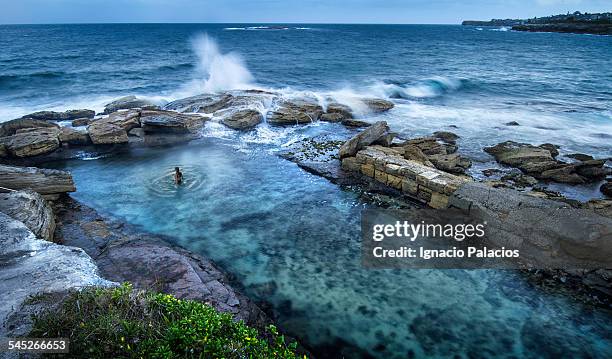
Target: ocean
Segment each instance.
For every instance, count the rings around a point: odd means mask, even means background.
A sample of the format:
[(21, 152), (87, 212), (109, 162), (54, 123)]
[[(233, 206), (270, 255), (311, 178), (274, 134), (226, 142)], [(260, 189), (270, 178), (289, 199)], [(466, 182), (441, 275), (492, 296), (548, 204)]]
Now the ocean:
[[(207, 123), (202, 139), (180, 147), (132, 149), (129, 153), (111, 157), (89, 157), (52, 164), (72, 172), (78, 189), (72, 196), (105, 214), (116, 216), (146, 231), (170, 236), (178, 244), (212, 259), (237, 280), (237, 285), (272, 314), (279, 326), (322, 358), (491, 357), (551, 357), (576, 356), (607, 358), (612, 357), (611, 313), (582, 303), (560, 291), (537, 287), (518, 272), (486, 270), (371, 270), (361, 267), (359, 235), (360, 212), (375, 205), (350, 190), (342, 189), (275, 155), (284, 147), (302, 138), (344, 131), (339, 124), (318, 123), (297, 127), (273, 128), (264, 123), (251, 132), (239, 133), (215, 123)], [(432, 25), (100, 24), (92, 25), (25, 25), (0, 27), (0, 122), (39, 110), (100, 109), (113, 98), (135, 94), (162, 103), (195, 94), (239, 88), (271, 89), (289, 96), (304, 94), (347, 101), (357, 95), (390, 98), (397, 107), (386, 113), (366, 117), (366, 121), (386, 120), (394, 131), (407, 138), (449, 129), (460, 135), (458, 151), (475, 161), (471, 174), (478, 177), (482, 169), (497, 165), (481, 148), (507, 140), (535, 143), (551, 142), (560, 145), (561, 156), (578, 151), (600, 157), (612, 155), (612, 37), (566, 34), (511, 32), (506, 29)], [(601, 197), (596, 186), (578, 186), (564, 191), (575, 198)], [(190, 185), (179, 188), (170, 185), (169, 172), (180, 164)], [(508, 121), (518, 121), (521, 126), (505, 126)]]

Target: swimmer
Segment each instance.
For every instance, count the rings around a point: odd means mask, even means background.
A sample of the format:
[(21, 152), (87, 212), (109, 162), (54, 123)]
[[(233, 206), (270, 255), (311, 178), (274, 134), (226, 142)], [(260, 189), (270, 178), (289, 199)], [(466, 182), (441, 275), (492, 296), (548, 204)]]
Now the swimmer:
[(182, 184), (183, 176), (182, 172), (181, 172), (179, 167), (175, 167), (174, 179), (175, 183), (175, 184), (179, 185)]

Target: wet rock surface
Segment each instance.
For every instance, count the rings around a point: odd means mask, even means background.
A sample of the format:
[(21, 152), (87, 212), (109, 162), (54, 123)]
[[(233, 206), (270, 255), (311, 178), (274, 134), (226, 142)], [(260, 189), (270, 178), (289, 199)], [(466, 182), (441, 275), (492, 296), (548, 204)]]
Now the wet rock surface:
[(66, 144), (74, 146), (87, 145), (91, 143), (91, 141), (87, 132), (82, 130), (77, 130), (71, 127), (62, 127), (59, 135), (59, 139), (62, 144)]
[(380, 121), (375, 123), (346, 142), (341, 146), (338, 153), (340, 159), (354, 156), (358, 151), (375, 142), (388, 134), (389, 130), (387, 123), (383, 121)]
[(4, 122), (0, 124), (0, 137), (10, 136), (14, 135), (17, 131), (21, 129), (34, 128), (59, 128), (59, 126), (55, 123), (42, 120), (30, 119), (26, 118), (22, 118)]
[(242, 109), (237, 111), (229, 110), (223, 110), (215, 112), (214, 118), (217, 119), (226, 126), (236, 130), (247, 130), (251, 129), (256, 126), (263, 121), (263, 115), (259, 111), (251, 109)]
[(271, 125), (292, 125), (310, 123), (316, 121), (323, 113), (323, 108), (316, 102), (304, 99), (305, 100), (287, 100), (281, 101), (276, 109), (269, 111), (266, 115), (267, 122)]
[(45, 154), (52, 152), (58, 148), (60, 144), (59, 136), (60, 130), (54, 127), (37, 127), (33, 128), (22, 128), (17, 130), (12, 136), (0, 138), (0, 142), (2, 142), (6, 148), (7, 152), (12, 156), (21, 158), (26, 157), (30, 157)]

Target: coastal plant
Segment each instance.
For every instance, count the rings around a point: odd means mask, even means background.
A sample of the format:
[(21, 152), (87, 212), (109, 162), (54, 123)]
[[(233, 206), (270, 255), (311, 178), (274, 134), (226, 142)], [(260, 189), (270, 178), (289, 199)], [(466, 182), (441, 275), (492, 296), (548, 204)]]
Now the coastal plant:
[(130, 284), (126, 283), (114, 288), (89, 288), (70, 294), (58, 308), (46, 311), (34, 317), (33, 328), (27, 337), (48, 338), (68, 338), (70, 353), (61, 356), (80, 358), (297, 358), (295, 341), (289, 344), (273, 325), (261, 331), (234, 320), (230, 314), (219, 312), (205, 303), (189, 300), (181, 300), (167, 294), (134, 290)]

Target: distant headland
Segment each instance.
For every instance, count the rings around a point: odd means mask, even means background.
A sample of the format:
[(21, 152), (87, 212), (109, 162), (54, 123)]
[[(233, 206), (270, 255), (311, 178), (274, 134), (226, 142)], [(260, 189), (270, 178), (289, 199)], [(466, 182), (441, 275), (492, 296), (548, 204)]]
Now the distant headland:
[(589, 34), (612, 35), (612, 12), (600, 13), (582, 13), (577, 11), (573, 13), (562, 14), (543, 17), (536, 17), (529, 19), (493, 19), (489, 21), (483, 21), (467, 20), (462, 22), (462, 25), (471, 26), (501, 26), (512, 27), (512, 30), (520, 31), (541, 32), (587, 33)]

